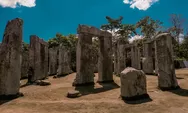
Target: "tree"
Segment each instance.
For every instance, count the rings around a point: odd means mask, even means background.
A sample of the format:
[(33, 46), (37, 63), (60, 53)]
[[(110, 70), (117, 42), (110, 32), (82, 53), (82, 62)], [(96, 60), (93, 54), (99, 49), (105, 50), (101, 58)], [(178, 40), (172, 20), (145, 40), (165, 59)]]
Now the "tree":
[(174, 36), (177, 42), (177, 43), (174, 44), (174, 50), (176, 54), (177, 57), (181, 57), (180, 52), (181, 51), (180, 48), (181, 50), (180, 45), (180, 37), (179, 37), (181, 33), (185, 32), (184, 31), (183, 24), (184, 24), (184, 20), (182, 16), (177, 14), (173, 14), (171, 15), (170, 16), (170, 21), (172, 25), (173, 26), (168, 29), (169, 34), (170, 32), (172, 36)]
[[(101, 26), (101, 29), (107, 31), (109, 30), (110, 32), (115, 34), (116, 36), (116, 30), (117, 30), (121, 27), (123, 18), (121, 15), (118, 19), (112, 19), (111, 17), (107, 16), (106, 17), (106, 18), (108, 22), (108, 24), (105, 24)], [(116, 38), (118, 37), (114, 36), (112, 37), (113, 45), (116, 43), (117, 39)]]
[(118, 19), (113, 19), (108, 16), (106, 16), (106, 18), (108, 22), (108, 24), (103, 25), (102, 24), (101, 29), (106, 30), (111, 30), (109, 31), (113, 32), (113, 30), (118, 29), (121, 25), (123, 18), (121, 15)]
[(146, 16), (146, 17), (142, 19), (138, 22), (136, 23), (136, 27), (141, 29), (141, 34), (142, 32), (145, 37), (146, 38), (150, 38), (155, 35), (160, 28), (162, 28), (161, 24), (164, 24), (158, 20), (154, 20), (148, 16)]
[(71, 54), (71, 67), (73, 71), (76, 71), (76, 47), (78, 39), (76, 36), (77, 35), (73, 35), (71, 34), (67, 36), (65, 36), (59, 33), (57, 33), (55, 37), (48, 40), (49, 48), (58, 47), (61, 45), (62, 45), (68, 49), (66, 50), (69, 50)]
[(173, 26), (169, 28), (168, 31), (174, 36), (175, 36), (179, 44), (179, 37), (180, 33), (183, 33), (184, 29), (183, 28), (184, 20), (181, 15), (176, 14), (172, 14), (171, 16), (170, 14), (170, 21), (172, 25)]
[(119, 40), (123, 41), (128, 43), (128, 40), (131, 36), (136, 35), (137, 35), (135, 25), (129, 24), (125, 24), (121, 25), (120, 29), (118, 29), (117, 34), (121, 35), (118, 37), (120, 37)]

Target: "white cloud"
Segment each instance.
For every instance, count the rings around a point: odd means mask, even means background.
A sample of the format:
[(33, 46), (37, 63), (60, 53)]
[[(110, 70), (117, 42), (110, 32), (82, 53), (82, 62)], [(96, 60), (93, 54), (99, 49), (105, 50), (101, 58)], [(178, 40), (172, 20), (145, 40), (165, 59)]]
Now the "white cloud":
[(132, 37), (129, 39), (130, 44), (131, 43), (135, 40), (143, 39), (144, 37), (141, 35), (136, 35)]
[(36, 0), (0, 0), (0, 6), (5, 7), (16, 8), (18, 5), (28, 7), (35, 7), (36, 6), (36, 2), (35, 4)]
[(134, 9), (135, 7), (139, 9), (140, 10), (148, 10), (146, 9), (151, 8), (149, 7), (160, 0), (124, 0), (123, 2), (126, 4), (130, 4), (130, 7)]
[(184, 34), (179, 34), (179, 41), (181, 44), (184, 40)]

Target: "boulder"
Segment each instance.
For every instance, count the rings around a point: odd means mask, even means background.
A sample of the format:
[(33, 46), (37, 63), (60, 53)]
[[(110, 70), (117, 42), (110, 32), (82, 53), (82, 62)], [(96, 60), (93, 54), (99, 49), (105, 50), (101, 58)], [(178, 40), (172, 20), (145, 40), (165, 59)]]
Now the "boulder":
[(141, 70), (137, 70), (133, 68), (126, 68), (126, 69), (122, 71), (120, 75), (121, 83), (121, 95), (122, 99), (127, 100), (133, 100), (142, 99), (148, 97), (149, 97), (147, 93), (146, 82), (146, 78), (145, 73)]
[(52, 84), (48, 81), (44, 80), (39, 80), (35, 81), (36, 85), (45, 86), (51, 85)]
[(67, 96), (69, 98), (75, 98), (80, 96), (80, 92), (75, 90), (71, 91), (68, 91)]

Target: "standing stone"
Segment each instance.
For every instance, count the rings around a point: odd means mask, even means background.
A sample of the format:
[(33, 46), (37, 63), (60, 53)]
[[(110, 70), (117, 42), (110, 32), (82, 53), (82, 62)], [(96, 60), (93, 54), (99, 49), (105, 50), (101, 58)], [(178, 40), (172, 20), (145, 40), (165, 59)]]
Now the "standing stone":
[(143, 53), (144, 57), (142, 62), (143, 64), (143, 69), (142, 70), (147, 74), (153, 74), (154, 69), (153, 64), (153, 58), (152, 54), (153, 52), (152, 47), (153, 49), (153, 43), (149, 42), (145, 42), (147, 43), (144, 43), (144, 48), (143, 46), (144, 51), (143, 49), (144, 55)]
[(98, 69), (99, 71), (98, 82), (103, 82), (101, 83), (109, 82), (113, 82), (113, 69), (112, 64), (113, 66), (112, 62), (113, 64), (112, 59), (112, 37), (110, 33), (110, 35), (107, 33), (106, 33), (107, 35), (103, 37), (99, 37), (100, 41), (100, 45), (99, 58), (99, 65)]
[(19, 94), (20, 83), (21, 73), (21, 61), (20, 61), (22, 42), (22, 34), (23, 20), (16, 18), (16, 19), (9, 21), (6, 26), (4, 34), (2, 43), (0, 47), (0, 96), (11, 96)]
[(94, 84), (94, 73), (93, 73), (94, 71), (92, 65), (92, 52), (91, 54), (92, 50), (92, 36), (88, 34), (82, 34), (80, 33), (78, 37), (77, 50), (76, 54), (77, 54), (76, 58), (77, 64), (76, 63), (77, 67), (76, 65), (77, 70), (77, 74), (74, 82), (73, 85), (81, 85), (90, 84)]
[(129, 100), (133, 100), (147, 98), (150, 96), (147, 93), (146, 77), (144, 72), (141, 70), (137, 70), (133, 68), (126, 68), (126, 69), (122, 71), (120, 75), (121, 83), (121, 95), (122, 99)]
[(58, 48), (50, 48), (49, 51), (49, 75), (56, 75), (57, 74), (58, 64), (57, 59), (58, 61)]
[(65, 47), (61, 45), (59, 48), (59, 53), (58, 58), (59, 56), (58, 61), (58, 70), (57, 75), (60, 76), (69, 74), (73, 72), (71, 69), (71, 65), (70, 64), (71, 60), (71, 56), (69, 50), (65, 48)]
[(29, 63), (29, 51), (27, 50), (22, 49), (21, 63), (21, 78), (23, 79), (28, 77), (28, 76), (27, 73), (28, 75)]
[(34, 81), (44, 79), (47, 77), (48, 73), (48, 44), (37, 36), (36, 35), (32, 35), (31, 34), (30, 39), (29, 56), (30, 66), (34, 71), (34, 73), (31, 79), (32, 82), (36, 82)]
[(99, 75), (98, 82), (112, 82), (113, 80), (113, 76), (112, 57), (112, 34), (109, 33), (105, 31), (102, 31), (94, 27), (92, 27), (84, 25), (79, 25), (78, 29), (77, 31), (79, 35), (78, 39), (77, 50), (77, 74), (74, 82), (73, 85), (79, 85), (94, 84), (94, 75), (93, 61), (94, 60), (92, 56), (93, 55), (92, 48), (92, 37), (98, 37), (100, 42), (99, 59), (99, 66), (98, 71), (99, 69)]
[(114, 74), (118, 74), (118, 50), (117, 49), (118, 47), (117, 42), (113, 48), (113, 63), (114, 67), (113, 65), (114, 68), (113, 72), (114, 70)]
[(170, 34), (166, 33), (163, 33), (156, 36), (155, 41), (155, 46), (156, 62), (157, 67), (156, 67), (158, 74), (158, 83), (160, 89), (165, 90), (177, 88), (179, 87), (177, 81), (175, 73), (174, 63), (173, 54), (172, 38), (173, 38)]
[(118, 42), (117, 49), (117, 74), (119, 75), (126, 67), (126, 50), (125, 45), (126, 47), (125, 43)]
[(140, 50), (138, 46), (137, 45), (133, 45), (131, 49), (131, 64), (133, 68), (140, 70), (141, 69), (141, 65), (139, 64), (141, 64), (140, 59), (141, 55), (140, 54)]

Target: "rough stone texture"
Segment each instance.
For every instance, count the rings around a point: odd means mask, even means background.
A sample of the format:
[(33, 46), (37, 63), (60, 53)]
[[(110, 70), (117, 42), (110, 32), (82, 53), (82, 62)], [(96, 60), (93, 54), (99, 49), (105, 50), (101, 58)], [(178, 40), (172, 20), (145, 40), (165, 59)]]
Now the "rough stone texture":
[(2, 43), (0, 47), (0, 96), (9, 96), (18, 95), (19, 93), (20, 84), (21, 72), (21, 59), (20, 61), (22, 42), (22, 34), (23, 20), (16, 18), (16, 19), (9, 21), (6, 26), (4, 34)]
[(94, 60), (92, 56), (93, 55), (92, 48), (92, 37), (98, 37), (100, 41), (99, 63), (99, 77), (98, 82), (106, 82), (113, 81), (113, 77), (112, 56), (112, 35), (109, 33), (105, 31), (102, 31), (94, 27), (91, 27), (83, 25), (79, 25), (78, 29), (77, 31), (79, 35), (78, 39), (77, 50), (77, 74), (74, 82), (73, 85), (77, 85), (94, 84), (94, 74), (93, 61)]
[(147, 74), (153, 74), (154, 69), (153, 64), (153, 59), (152, 55), (153, 51), (152, 49), (153, 47), (153, 43), (149, 42), (145, 42), (147, 43), (144, 43), (143, 49), (144, 55), (143, 53), (144, 57), (142, 61), (143, 67), (142, 65), (142, 70)]
[(64, 47), (65, 46), (60, 46), (59, 48), (58, 63), (58, 68), (57, 75), (60, 76), (69, 74), (73, 72), (71, 69), (71, 64), (70, 66), (71, 60), (71, 56), (69, 50)]
[(102, 31), (94, 27), (90, 26), (83, 25), (79, 25), (77, 30), (78, 34), (89, 34), (96, 37), (112, 37), (112, 34), (108, 32), (104, 31)]
[(140, 53), (140, 49), (135, 45), (134, 44), (131, 48), (131, 64), (133, 68), (141, 70), (139, 69), (141, 69), (141, 65), (139, 64), (141, 64), (140, 59), (141, 61), (140, 57), (141, 57)]
[(117, 68), (116, 66), (117, 70), (117, 74), (119, 75), (126, 67), (126, 50), (125, 46), (126, 46), (124, 43), (118, 42), (117, 47)]
[(58, 48), (50, 48), (49, 51), (49, 75), (56, 75), (57, 74), (58, 64), (58, 60), (57, 62), (58, 58)]
[(143, 71), (134, 69), (135, 68), (126, 68), (126, 69), (122, 71), (120, 75), (121, 83), (121, 96), (123, 99), (127, 99), (137, 97), (142, 97), (143, 95), (147, 95), (147, 91), (146, 78), (145, 73)]
[(68, 91), (67, 96), (69, 98), (75, 98), (80, 96), (80, 92), (75, 90), (71, 91)]
[(21, 63), (21, 78), (23, 79), (28, 77), (29, 61), (29, 52), (27, 51), (22, 50)]
[(114, 71), (113, 69), (114, 73), (114, 74), (118, 74), (118, 57), (117, 59), (118, 55), (117, 48), (117, 43), (113, 48), (113, 59), (114, 59), (113, 63), (114, 67), (113, 65)]
[(29, 56), (29, 67), (32, 67), (34, 71), (34, 73), (31, 79), (32, 83), (33, 82), (37, 80), (45, 79), (47, 77), (48, 73), (48, 44), (37, 36), (35, 35), (31, 35), (30, 38)]
[(175, 88), (179, 87), (177, 81), (175, 73), (174, 63), (173, 54), (172, 37), (170, 34), (166, 33), (163, 33), (156, 36), (155, 41), (155, 45), (156, 63), (157, 67), (156, 67), (158, 74), (158, 82), (159, 88), (164, 89), (168, 89)]
[(74, 85), (78, 85), (94, 83), (94, 73), (93, 73), (94, 71), (92, 65), (92, 52), (91, 54), (92, 46), (92, 36), (88, 34), (79, 34), (77, 46), (77, 50), (76, 54), (77, 54), (76, 58), (77, 64), (76, 69), (77, 67), (77, 72), (75, 80), (73, 84)]
[(48, 81), (44, 80), (36, 80), (34, 84), (41, 86), (47, 86), (52, 84)]
[(100, 43), (99, 58), (99, 65), (98, 69), (99, 71), (98, 82), (113, 82), (113, 71), (112, 62), (113, 64), (112, 59), (112, 36), (108, 37), (99, 37)]

